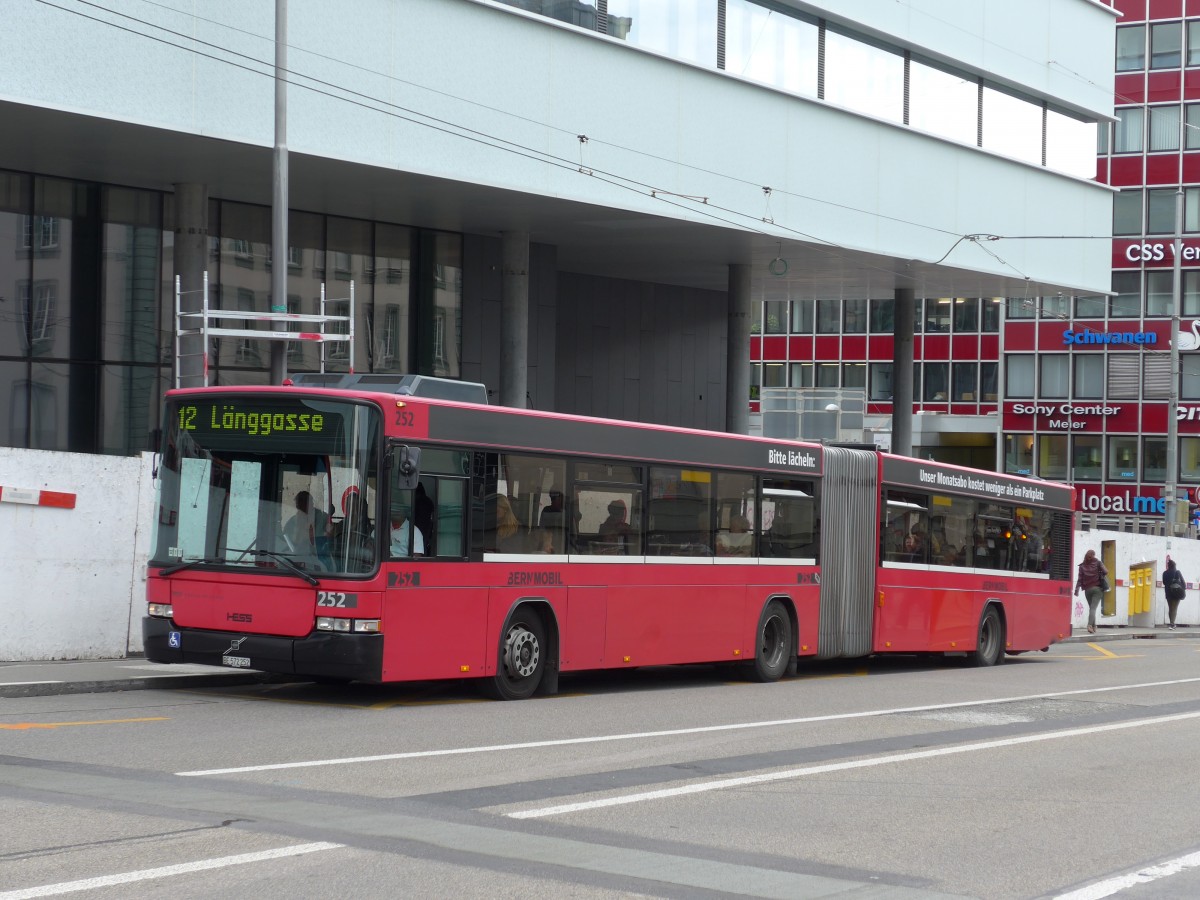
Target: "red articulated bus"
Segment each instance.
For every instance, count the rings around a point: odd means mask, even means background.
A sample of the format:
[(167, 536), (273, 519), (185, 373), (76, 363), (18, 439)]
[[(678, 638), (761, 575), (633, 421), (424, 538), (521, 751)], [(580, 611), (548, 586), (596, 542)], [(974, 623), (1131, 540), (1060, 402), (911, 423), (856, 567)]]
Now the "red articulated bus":
[(1070, 633), (1074, 490), (1067, 486), (851, 448), (580, 417), (382, 392), (361, 377), (354, 388), (276, 387), (202, 388), (169, 392), (143, 632), (146, 656), (156, 662), (205, 664), (368, 683), (472, 678), (505, 700), (556, 691), (561, 671), (740, 661), (758, 680), (774, 681), (795, 668), (797, 657), (835, 658), (890, 653), (947, 653), (992, 666), (1009, 654), (1045, 649)]

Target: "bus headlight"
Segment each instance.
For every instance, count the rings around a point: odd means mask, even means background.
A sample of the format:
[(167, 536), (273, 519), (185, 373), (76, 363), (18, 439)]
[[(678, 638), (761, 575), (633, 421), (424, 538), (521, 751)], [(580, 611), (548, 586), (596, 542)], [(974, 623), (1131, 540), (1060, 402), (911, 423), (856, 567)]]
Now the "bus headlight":
[(349, 632), (351, 629), (351, 620), (343, 618), (327, 617), (318, 617), (316, 621), (317, 630), (336, 632)]
[(357, 619), (353, 621), (353, 631), (360, 633), (378, 633), (380, 630), (380, 621), (376, 619)]
[(148, 614), (150, 617), (173, 618), (173, 608), (172, 604), (148, 603)]

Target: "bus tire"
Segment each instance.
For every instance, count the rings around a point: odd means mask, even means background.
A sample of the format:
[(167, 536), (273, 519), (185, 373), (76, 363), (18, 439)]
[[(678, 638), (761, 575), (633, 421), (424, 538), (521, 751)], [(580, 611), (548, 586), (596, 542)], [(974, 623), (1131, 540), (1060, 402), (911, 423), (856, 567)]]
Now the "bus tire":
[(792, 624), (787, 610), (783, 604), (777, 600), (772, 600), (765, 605), (757, 627), (753, 673), (755, 680), (762, 682), (774, 682), (783, 676), (787, 669), (792, 656), (793, 643)]
[(994, 666), (1004, 661), (1005, 636), (1002, 618), (995, 604), (989, 604), (985, 609), (980, 621), (977, 643), (974, 651), (967, 656), (970, 665), (980, 667)]
[(488, 694), (497, 700), (514, 700), (525, 699), (533, 695), (541, 682), (546, 665), (547, 644), (543, 625), (539, 616), (528, 604), (517, 609), (510, 618), (501, 637), (496, 674), (485, 683)]

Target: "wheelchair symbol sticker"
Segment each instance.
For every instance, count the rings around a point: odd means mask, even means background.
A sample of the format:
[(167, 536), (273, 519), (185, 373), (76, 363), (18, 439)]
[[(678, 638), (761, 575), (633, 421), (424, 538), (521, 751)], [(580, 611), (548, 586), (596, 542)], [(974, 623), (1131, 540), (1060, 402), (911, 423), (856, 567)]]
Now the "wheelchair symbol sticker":
[(181, 632), (173, 631), (168, 634), (168, 646), (171, 648), (178, 649), (181, 645)]

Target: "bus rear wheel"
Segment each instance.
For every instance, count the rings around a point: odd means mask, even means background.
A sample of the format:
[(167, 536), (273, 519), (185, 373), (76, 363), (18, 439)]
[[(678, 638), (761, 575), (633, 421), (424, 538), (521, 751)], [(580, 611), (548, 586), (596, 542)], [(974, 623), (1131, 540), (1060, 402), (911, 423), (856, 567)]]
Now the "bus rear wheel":
[(980, 667), (993, 666), (1004, 661), (1004, 629), (1000, 614), (995, 605), (989, 605), (981, 618), (976, 648), (967, 658), (971, 665)]
[(540, 683), (545, 669), (546, 640), (543, 626), (538, 616), (528, 608), (517, 611), (509, 621), (502, 636), (496, 675), (485, 684), (489, 694), (496, 699), (505, 700), (525, 699), (533, 695)]
[(792, 648), (792, 624), (786, 608), (778, 600), (772, 600), (764, 607), (757, 629), (755, 656), (753, 666), (754, 679), (761, 682), (773, 682), (781, 678), (786, 671), (790, 660)]

